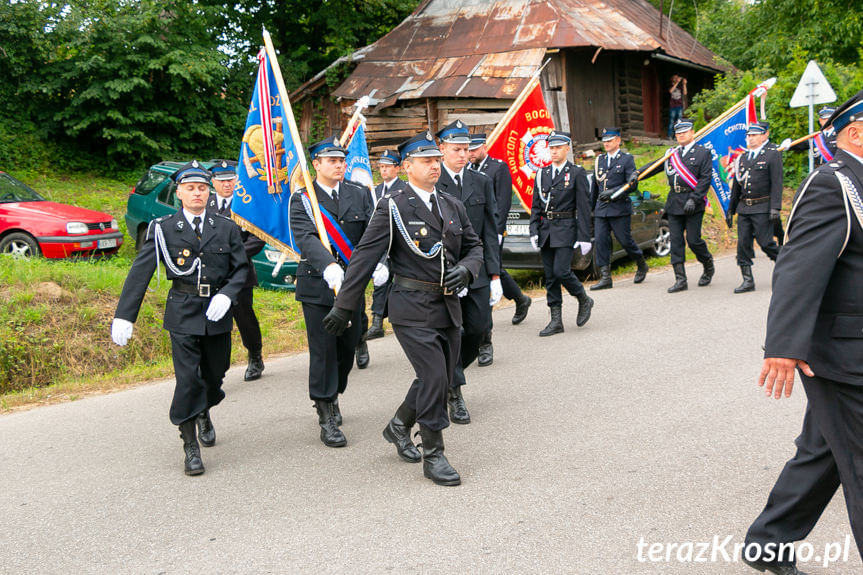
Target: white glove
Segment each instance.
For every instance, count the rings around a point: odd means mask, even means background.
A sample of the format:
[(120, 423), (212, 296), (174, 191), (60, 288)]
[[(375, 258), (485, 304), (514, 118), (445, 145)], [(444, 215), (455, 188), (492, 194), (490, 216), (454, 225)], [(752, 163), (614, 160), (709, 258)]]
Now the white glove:
[(592, 246), (591, 242), (576, 242), (573, 247), (580, 249), (582, 255), (587, 255), (589, 252)]
[(381, 263), (378, 263), (375, 270), (372, 275), (373, 285), (377, 287), (383, 286), (389, 278), (389, 271), (387, 266)]
[(502, 234), (498, 234), (498, 242), (500, 246), (502, 244), (503, 236)]
[(457, 297), (462, 298), (467, 295), (468, 291), (468, 288), (466, 287), (457, 293)]
[(323, 277), (329, 288), (338, 291), (340, 288), (344, 278), (344, 270), (336, 263), (330, 263), (325, 269), (323, 273)]
[(131, 337), (133, 332), (133, 323), (127, 320), (118, 318), (114, 318), (112, 322), (111, 331), (111, 336), (114, 343), (119, 346), (125, 346)]
[(791, 140), (790, 138), (786, 138), (786, 139), (782, 141), (778, 148), (781, 151), (785, 151), (789, 149), (791, 144)]
[(501, 281), (498, 277), (498, 279), (492, 279), (490, 283), (490, 294), (489, 305), (492, 306), (496, 305), (501, 299), (503, 295)]
[(207, 319), (214, 322), (221, 320), (232, 305), (231, 299), (227, 296), (223, 294), (215, 294), (212, 298), (206, 312)]
[(530, 237), (530, 241), (532, 246), (534, 250), (539, 250), (538, 239), (539, 239), (538, 235), (536, 235)]

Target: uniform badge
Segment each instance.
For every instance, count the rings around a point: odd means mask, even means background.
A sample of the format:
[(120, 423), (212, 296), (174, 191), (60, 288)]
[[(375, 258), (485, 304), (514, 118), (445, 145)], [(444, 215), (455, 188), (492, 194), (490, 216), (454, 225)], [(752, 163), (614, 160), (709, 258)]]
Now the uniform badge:
[(183, 258), (178, 258), (177, 260), (177, 264), (181, 266), (185, 264), (185, 259)]
[(570, 181), (570, 173), (567, 171), (565, 174), (565, 179), (564, 183), (567, 187)]
[(184, 222), (181, 218), (181, 220), (179, 220), (177, 224), (177, 228), (180, 230), (182, 230), (184, 226)]
[(214, 221), (211, 216), (209, 219), (208, 217), (208, 221), (210, 225), (210, 226), (214, 226)]
[(186, 257), (188, 257), (190, 254), (190, 250), (186, 249), (185, 249), (182, 251), (182, 255)]
[(419, 230), (419, 234), (422, 236), (426, 236), (428, 233), (427, 229), (424, 227), (423, 227)]
[(417, 248), (419, 248), (420, 242), (417, 240), (416, 240), (413, 242)]

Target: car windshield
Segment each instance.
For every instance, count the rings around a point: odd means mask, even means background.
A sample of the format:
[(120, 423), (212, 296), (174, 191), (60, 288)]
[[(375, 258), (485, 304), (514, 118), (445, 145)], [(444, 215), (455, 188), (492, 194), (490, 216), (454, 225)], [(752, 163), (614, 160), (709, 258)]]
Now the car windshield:
[(5, 173), (0, 173), (0, 203), (40, 201), (44, 201), (44, 198), (26, 185)]

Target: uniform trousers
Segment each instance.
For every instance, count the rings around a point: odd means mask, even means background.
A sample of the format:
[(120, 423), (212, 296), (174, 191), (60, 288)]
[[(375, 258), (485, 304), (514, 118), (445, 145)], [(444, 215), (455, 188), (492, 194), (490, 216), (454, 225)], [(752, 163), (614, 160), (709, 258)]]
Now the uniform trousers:
[(840, 479), (837, 464), (829, 447), (815, 422), (811, 406), (807, 405), (801, 432), (795, 441), (797, 448), (795, 455), (785, 465), (768, 497), (765, 508), (751, 525), (746, 536), (746, 544), (757, 543), (763, 546), (769, 543), (787, 543), (804, 540), (814, 527), (840, 485)]
[(260, 357), (262, 350), (262, 338), (259, 323), (253, 308), (253, 286), (248, 286), (241, 289), (237, 295), (237, 301), (232, 308), (232, 313), (244, 346), (248, 351), (249, 357)]
[(222, 386), (224, 376), (230, 364), (231, 340), (230, 332), (211, 335), (192, 335), (170, 332), (172, 354), (176, 383), (169, 413), (172, 424), (179, 425), (196, 416), (203, 411), (217, 405), (225, 396)]
[[(521, 298), (523, 293), (519, 286), (509, 273), (501, 266), (500, 273), (500, 277), (503, 294), (507, 299), (515, 301)], [(500, 244), (500, 261), (503, 262), (503, 243), (506, 239), (505, 236)]]
[(809, 377), (801, 375), (812, 412), (812, 420), (820, 432), (829, 448), (836, 466), (843, 491), (851, 527), (859, 553), (863, 558), (863, 386), (850, 385), (819, 377)]
[(672, 264), (683, 264), (685, 260), (685, 248), (687, 244), (700, 262), (705, 263), (712, 259), (706, 243), (701, 237), (702, 221), (705, 212), (701, 211), (690, 215), (668, 215), (671, 243), (670, 260)]
[(392, 284), (391, 277), (383, 286), (375, 286), (373, 290), (373, 296), (371, 310), (374, 315), (386, 316), (386, 306), (388, 294)]
[(600, 267), (609, 266), (612, 250), (612, 242), (611, 235), (612, 231), (620, 244), (633, 259), (643, 257), (643, 253), (634, 240), (631, 233), (631, 215), (608, 217), (599, 216), (595, 217), (596, 264)]
[(415, 372), (416, 378), (411, 385), (405, 398), (405, 403), (417, 413), (417, 423), (434, 431), (439, 431), (449, 426), (446, 400), (448, 386), (452, 380), (460, 345), (460, 327), (432, 328), (393, 324), (393, 330)]
[(771, 260), (775, 261), (780, 248), (774, 239), (774, 225), (770, 222), (768, 213), (757, 213), (753, 214), (738, 214), (737, 266), (751, 266), (755, 255), (754, 251), (753, 240), (757, 241), (761, 249)]
[(562, 305), (562, 295), (561, 286), (565, 287), (572, 296), (577, 296), (584, 292), (584, 288), (582, 284), (572, 271), (571, 266), (574, 251), (572, 247), (562, 247), (554, 248), (544, 245), (540, 250), (543, 263), (547, 296), (547, 305), (550, 307)]
[(361, 318), (361, 310), (356, 310), (352, 313), (351, 324), (340, 336), (334, 336), (326, 332), (323, 327), (323, 319), (332, 308), (324, 305), (302, 302), (302, 307), (306, 326), (309, 349), (309, 395), (312, 400), (334, 401), (346, 389), (349, 373), (353, 366), (356, 348), (362, 335)]
[(484, 337), (491, 328), (491, 309), (489, 305), (490, 287), (488, 285), (469, 289), (468, 294), (459, 299), (461, 305), (463, 332), (459, 349), (459, 355), (453, 378), (453, 387), (461, 386), (466, 383), (464, 369), (468, 366), (477, 358), (479, 349)]

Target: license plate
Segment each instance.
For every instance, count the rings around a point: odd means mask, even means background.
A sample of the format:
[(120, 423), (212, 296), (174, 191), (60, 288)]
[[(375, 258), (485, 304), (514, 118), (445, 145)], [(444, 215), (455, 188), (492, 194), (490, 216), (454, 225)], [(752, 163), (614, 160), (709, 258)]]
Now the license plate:
[(117, 246), (117, 239), (104, 239), (102, 240), (98, 240), (97, 245), (97, 249), (113, 248)]
[(507, 235), (512, 236), (529, 236), (529, 224), (507, 224)]

